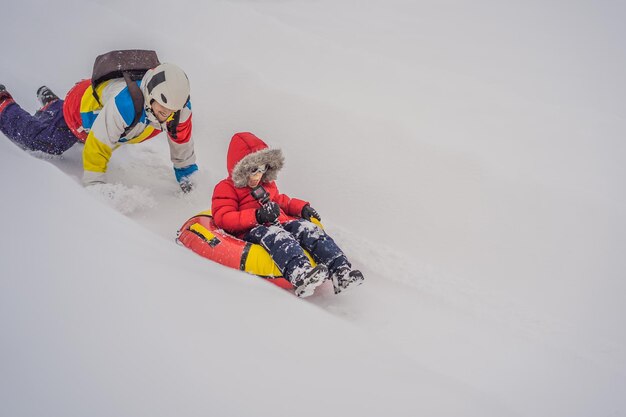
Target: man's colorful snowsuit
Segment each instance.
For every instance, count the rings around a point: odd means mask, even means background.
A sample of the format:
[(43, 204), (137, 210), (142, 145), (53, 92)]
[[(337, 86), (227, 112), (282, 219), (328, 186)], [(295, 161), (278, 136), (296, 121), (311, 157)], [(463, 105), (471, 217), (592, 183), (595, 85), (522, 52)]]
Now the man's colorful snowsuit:
[[(0, 114), (0, 130), (9, 138), (24, 148), (54, 154), (61, 154), (71, 147), (78, 140), (86, 144), (83, 151), (84, 179), (86, 183), (97, 182), (104, 182), (104, 174), (113, 151), (124, 143), (140, 143), (161, 133), (163, 126), (153, 117), (148, 116), (144, 108), (137, 124), (126, 133), (127, 128), (132, 124), (135, 114), (132, 98), (124, 79), (118, 78), (101, 83), (96, 87), (100, 102), (94, 98), (90, 80), (84, 80), (76, 84), (68, 93), (65, 100), (58, 100), (31, 116), (14, 102), (8, 105)], [(192, 117), (191, 104), (189, 100), (181, 111), (175, 113), (166, 121), (165, 126), (168, 134), (171, 159), (178, 179), (196, 170), (194, 148), (192, 136)], [(149, 71), (138, 84), (146, 98), (146, 87)]]
[[(217, 226), (234, 235), (247, 241), (262, 245), (270, 254), (285, 278), (292, 282), (302, 269), (310, 266), (310, 262), (304, 253), (303, 248), (307, 250), (316, 262), (326, 265), (331, 273), (338, 268), (351, 266), (346, 257), (330, 236), (325, 233), (323, 229), (308, 221), (300, 218), (303, 208), (309, 203), (280, 193), (275, 182), (278, 171), (282, 168), (284, 161), (281, 150), (271, 149), (260, 139), (251, 133), (235, 133), (228, 148), (227, 163), (229, 177), (223, 180), (215, 187), (212, 199), (212, 215)], [(281, 209), (278, 219), (279, 225), (259, 225), (256, 216), (256, 210), (262, 206), (251, 194), (251, 189), (246, 183), (251, 172), (260, 165), (267, 165), (268, 169), (263, 175), (261, 183), (270, 195), (270, 201), (276, 202)]]

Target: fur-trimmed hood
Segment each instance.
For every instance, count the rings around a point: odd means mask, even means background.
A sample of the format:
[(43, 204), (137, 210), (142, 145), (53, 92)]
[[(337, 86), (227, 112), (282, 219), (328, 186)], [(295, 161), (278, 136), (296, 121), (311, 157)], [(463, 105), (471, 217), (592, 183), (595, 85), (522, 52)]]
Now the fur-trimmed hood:
[(227, 154), (227, 168), (230, 176), (236, 188), (242, 188), (247, 186), (249, 176), (256, 168), (262, 165), (267, 165), (268, 169), (263, 176), (261, 182), (267, 182), (276, 181), (278, 173), (284, 164), (284, 158), (281, 149), (270, 149), (267, 144), (250, 132), (241, 132), (236, 134), (232, 137)]

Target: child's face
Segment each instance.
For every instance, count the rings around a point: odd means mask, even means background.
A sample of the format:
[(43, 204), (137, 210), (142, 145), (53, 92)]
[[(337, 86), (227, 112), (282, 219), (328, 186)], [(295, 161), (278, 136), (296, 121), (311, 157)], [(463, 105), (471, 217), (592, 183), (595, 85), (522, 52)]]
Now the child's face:
[(252, 188), (256, 187), (260, 183), (264, 173), (268, 170), (269, 166), (266, 164), (258, 167), (249, 175), (248, 180), (248, 186)]
[(251, 175), (248, 179), (248, 186), (252, 188), (256, 187), (260, 182), (263, 175), (263, 173), (262, 172), (258, 172), (256, 173)]

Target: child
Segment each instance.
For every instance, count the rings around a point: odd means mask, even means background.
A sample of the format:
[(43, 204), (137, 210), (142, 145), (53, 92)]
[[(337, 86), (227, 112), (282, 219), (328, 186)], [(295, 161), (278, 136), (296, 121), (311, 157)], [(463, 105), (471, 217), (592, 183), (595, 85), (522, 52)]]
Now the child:
[[(267, 250), (285, 278), (294, 285), (296, 295), (303, 298), (312, 295), (315, 289), (330, 277), (336, 294), (353, 285), (360, 285), (365, 279), (360, 271), (352, 269), (349, 261), (330, 236), (309, 220), (313, 217), (320, 220), (319, 214), (307, 202), (280, 194), (275, 183), (278, 172), (283, 166), (284, 158), (280, 149), (271, 149), (260, 139), (251, 133), (236, 133), (230, 141), (227, 158), (228, 177), (216, 185), (212, 199), (212, 215), (217, 226), (246, 241), (261, 245)], [(312, 266), (303, 249), (307, 249), (317, 264), (316, 268)], [(261, 185), (267, 193), (263, 195)]]

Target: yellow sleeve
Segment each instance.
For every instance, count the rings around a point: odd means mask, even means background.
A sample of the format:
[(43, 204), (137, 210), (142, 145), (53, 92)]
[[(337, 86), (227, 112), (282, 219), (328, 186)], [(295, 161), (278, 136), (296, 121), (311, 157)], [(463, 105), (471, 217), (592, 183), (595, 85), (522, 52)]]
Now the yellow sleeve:
[(99, 172), (103, 173), (107, 171), (107, 166), (112, 154), (112, 148), (95, 137), (92, 130), (89, 134), (86, 140), (83, 152), (83, 165), (85, 171)]

